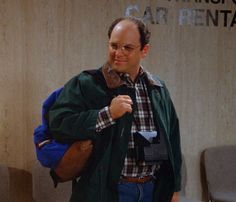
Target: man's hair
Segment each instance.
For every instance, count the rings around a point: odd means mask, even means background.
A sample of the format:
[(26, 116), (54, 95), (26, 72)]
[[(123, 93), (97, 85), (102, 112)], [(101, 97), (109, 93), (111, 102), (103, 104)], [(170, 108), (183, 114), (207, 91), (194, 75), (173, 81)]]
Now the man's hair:
[(150, 39), (151, 33), (146, 25), (141, 19), (134, 17), (128, 16), (130, 17), (122, 17), (117, 19), (113, 21), (108, 30), (108, 36), (110, 40), (111, 34), (115, 26), (120, 22), (126, 20), (133, 22), (137, 27), (139, 31), (140, 35), (141, 50), (143, 49), (146, 44), (148, 44)]

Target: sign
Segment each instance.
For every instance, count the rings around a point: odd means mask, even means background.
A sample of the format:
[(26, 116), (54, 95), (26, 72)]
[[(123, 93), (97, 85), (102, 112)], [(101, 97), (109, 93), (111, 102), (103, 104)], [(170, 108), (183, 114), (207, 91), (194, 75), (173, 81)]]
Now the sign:
[[(231, 27), (236, 27), (236, 10), (226, 9), (212, 9), (210, 5), (224, 5), (226, 0), (174, 0), (168, 0), (169, 3), (175, 2), (176, 3), (183, 2), (185, 6), (179, 9), (178, 8), (177, 16), (175, 16), (178, 20), (178, 24), (181, 26), (197, 26), (216, 27), (220, 27), (218, 26), (233, 28)], [(135, 16), (141, 18), (146, 22), (152, 24), (163, 25), (167, 25), (170, 20), (170, 15), (171, 9), (166, 7), (158, 6), (156, 7), (146, 6), (143, 13), (141, 13), (138, 5), (129, 5), (126, 9), (126, 16)], [(194, 8), (189, 7), (188, 3), (194, 3), (198, 7), (202, 4), (209, 6), (209, 8)], [(227, 0), (232, 2), (232, 7), (236, 7), (236, 0)]]

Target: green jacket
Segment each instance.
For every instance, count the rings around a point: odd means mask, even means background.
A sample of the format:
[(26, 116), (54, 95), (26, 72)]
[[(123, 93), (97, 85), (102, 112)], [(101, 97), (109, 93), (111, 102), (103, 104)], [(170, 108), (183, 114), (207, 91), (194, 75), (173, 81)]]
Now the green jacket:
[[(86, 170), (82, 175), (73, 189), (72, 195), (70, 201), (73, 202), (114, 202), (118, 201), (117, 185), (121, 174), (128, 146), (128, 142), (130, 134), (132, 122), (132, 114), (126, 113), (124, 116), (117, 120), (115, 124), (103, 130), (99, 133), (96, 133), (95, 128), (98, 116), (99, 110), (104, 107), (110, 105), (112, 98), (115, 94), (127, 94), (127, 87), (123, 85), (117, 76), (110, 73), (105, 66), (97, 70), (88, 72), (84, 72), (73, 78), (66, 84), (58, 99), (49, 112), (50, 129), (57, 141), (62, 142), (72, 142), (78, 140), (92, 139), (94, 145), (92, 157)], [(154, 197), (154, 202), (166, 202), (170, 201), (174, 191), (180, 191), (181, 178), (180, 174), (181, 162), (181, 156), (179, 126), (178, 119), (167, 89), (162, 81), (157, 78), (153, 79), (151, 75), (145, 72), (145, 76), (148, 88), (149, 96), (152, 104), (155, 123), (159, 125), (160, 129), (164, 134), (166, 140), (169, 157), (168, 161), (163, 162), (159, 171), (156, 173), (157, 181)]]

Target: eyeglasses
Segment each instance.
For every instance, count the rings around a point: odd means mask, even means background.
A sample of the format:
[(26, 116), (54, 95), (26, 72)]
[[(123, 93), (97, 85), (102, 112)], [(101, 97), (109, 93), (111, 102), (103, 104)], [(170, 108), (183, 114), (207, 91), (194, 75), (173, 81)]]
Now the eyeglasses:
[(132, 53), (133, 51), (139, 47), (141, 46), (139, 45), (135, 46), (130, 44), (124, 45), (122, 46), (116, 43), (110, 42), (109, 43), (109, 47), (113, 50), (111, 51), (116, 51), (120, 49), (121, 50), (123, 54), (127, 55)]

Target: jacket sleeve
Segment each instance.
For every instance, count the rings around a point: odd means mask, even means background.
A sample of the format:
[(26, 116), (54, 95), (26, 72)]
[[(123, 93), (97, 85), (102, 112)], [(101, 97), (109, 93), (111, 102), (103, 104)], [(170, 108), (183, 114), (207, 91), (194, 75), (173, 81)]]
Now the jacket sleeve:
[(96, 128), (96, 124), (98, 116), (99, 110), (90, 106), (88, 98), (86, 92), (91, 92), (92, 85), (86, 86), (86, 83), (91, 83), (91, 77), (89, 81), (88, 76), (80, 80), (80, 76), (76, 76), (69, 81), (65, 86), (63, 90), (53, 106), (52, 107), (49, 112), (49, 123), (50, 131), (53, 135), (56, 140), (60, 142), (72, 142), (76, 140), (95, 139), (97, 135), (95, 130)]
[(172, 154), (172, 158), (173, 156), (172, 162), (174, 170), (175, 180), (175, 192), (176, 192), (180, 191), (181, 187), (181, 168), (182, 162), (181, 143), (179, 125), (179, 120), (173, 103), (170, 97), (168, 90), (164, 84), (164, 86), (166, 97), (167, 111), (169, 115), (169, 138)]

